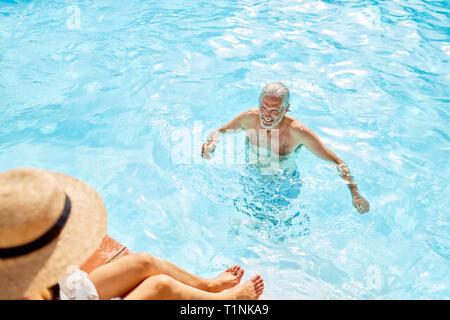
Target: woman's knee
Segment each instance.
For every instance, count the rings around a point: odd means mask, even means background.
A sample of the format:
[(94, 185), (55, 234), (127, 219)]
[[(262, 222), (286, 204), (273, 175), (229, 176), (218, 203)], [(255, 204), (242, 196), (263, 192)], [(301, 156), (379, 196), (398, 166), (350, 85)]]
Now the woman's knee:
[(174, 282), (175, 282), (174, 279), (169, 276), (163, 274), (159, 274), (159, 275), (152, 276), (146, 279), (143, 284), (148, 287), (150, 287), (156, 291), (160, 293), (164, 293), (166, 294), (170, 292), (172, 290)]
[(155, 269), (155, 265), (157, 264), (158, 258), (157, 258), (146, 252), (141, 252), (133, 254), (134, 262), (135, 266), (142, 272), (151, 274), (154, 269)]

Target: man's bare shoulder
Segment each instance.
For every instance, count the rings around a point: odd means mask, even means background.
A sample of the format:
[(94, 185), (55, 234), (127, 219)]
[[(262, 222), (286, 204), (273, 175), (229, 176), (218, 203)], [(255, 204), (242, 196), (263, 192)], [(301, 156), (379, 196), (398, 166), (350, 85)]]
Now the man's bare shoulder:
[(253, 109), (249, 109), (243, 112), (241, 115), (245, 117), (252, 118), (259, 117), (259, 115), (258, 108), (251, 108)]
[(312, 130), (298, 120), (290, 116), (286, 115), (286, 116), (289, 121), (289, 123), (288, 123), (291, 134), (299, 138), (304, 138), (308, 137), (312, 134)]
[(290, 129), (296, 132), (300, 133), (303, 131), (310, 130), (305, 125), (298, 120), (291, 116), (285, 115), (287, 121), (288, 119), (288, 123), (287, 123)]
[(244, 125), (244, 127), (253, 127), (255, 121), (259, 119), (259, 115), (258, 110), (257, 108), (253, 108), (245, 111), (240, 114), (239, 117), (241, 121)]

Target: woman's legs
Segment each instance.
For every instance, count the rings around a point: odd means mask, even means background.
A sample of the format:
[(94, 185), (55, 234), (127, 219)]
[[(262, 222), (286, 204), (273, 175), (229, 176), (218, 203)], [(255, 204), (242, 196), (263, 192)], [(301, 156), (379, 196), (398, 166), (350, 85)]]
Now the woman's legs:
[(191, 274), (177, 266), (163, 259), (155, 257), (145, 252), (141, 252), (120, 258), (120, 259), (107, 264), (96, 269), (89, 274), (89, 278), (94, 284), (98, 292), (101, 299), (109, 299), (115, 297), (123, 297), (147, 278), (158, 275), (166, 275), (173, 279), (191, 287), (205, 291), (214, 292), (218, 292), (236, 285), (240, 282), (244, 272), (239, 266), (233, 266), (214, 279), (207, 279)]
[(237, 299), (248, 300), (255, 300), (259, 298), (263, 291), (264, 285), (262, 278), (258, 275), (240, 285), (234, 287), (217, 293), (206, 292), (182, 283), (166, 275), (157, 275), (149, 277), (145, 280), (128, 294), (124, 299), (129, 300), (214, 300), (233, 300)]

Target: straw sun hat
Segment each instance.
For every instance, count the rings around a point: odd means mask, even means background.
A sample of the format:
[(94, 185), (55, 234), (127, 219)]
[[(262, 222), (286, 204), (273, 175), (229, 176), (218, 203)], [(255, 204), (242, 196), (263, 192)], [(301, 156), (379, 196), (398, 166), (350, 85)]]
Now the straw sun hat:
[(61, 279), (68, 275), (68, 267), (73, 265), (81, 266), (99, 246), (106, 232), (107, 224), (107, 213), (102, 199), (93, 188), (74, 178), (63, 174), (37, 169), (15, 169), (0, 173), (0, 299), (21, 299), (56, 284)]

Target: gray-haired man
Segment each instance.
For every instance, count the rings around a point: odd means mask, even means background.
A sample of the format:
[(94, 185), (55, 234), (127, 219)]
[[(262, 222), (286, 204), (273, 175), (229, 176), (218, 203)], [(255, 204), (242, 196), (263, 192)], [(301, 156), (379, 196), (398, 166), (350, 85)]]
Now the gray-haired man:
[[(335, 163), (341, 176), (346, 182), (351, 193), (354, 207), (362, 214), (369, 211), (369, 203), (360, 195), (357, 187), (345, 163), (333, 152), (325, 145), (321, 141), (318, 136), (314, 132), (299, 121), (292, 117), (285, 114), (289, 111), (289, 89), (281, 83), (277, 82), (273, 82), (268, 84), (263, 88), (259, 97), (259, 108), (250, 109), (242, 113), (232, 120), (211, 134), (208, 142), (204, 143), (202, 147), (202, 157), (209, 159), (217, 144), (218, 138), (221, 134), (232, 131), (235, 132), (245, 130), (248, 143), (253, 147), (264, 148), (279, 156), (280, 160), (285, 159), (302, 145), (320, 158)], [(253, 134), (257, 132), (265, 132), (262, 134)]]

